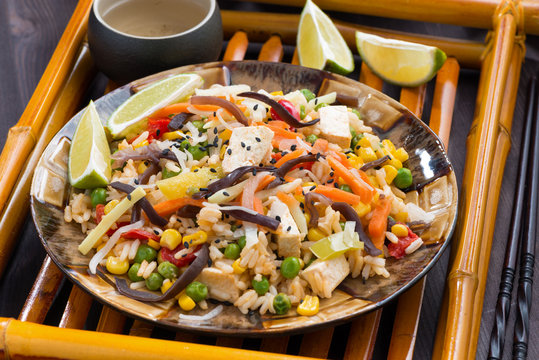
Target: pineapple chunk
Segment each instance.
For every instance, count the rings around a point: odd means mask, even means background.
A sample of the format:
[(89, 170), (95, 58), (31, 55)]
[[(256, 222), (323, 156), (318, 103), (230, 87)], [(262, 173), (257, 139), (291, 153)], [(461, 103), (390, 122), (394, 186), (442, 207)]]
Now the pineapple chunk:
[(183, 172), (176, 176), (166, 179), (158, 181), (157, 185), (166, 198), (170, 200), (185, 197), (199, 191), (199, 189), (207, 186), (211, 180), (221, 178), (223, 175), (222, 169), (219, 167), (215, 169), (216, 171), (212, 172), (209, 167), (197, 169), (197, 171)]

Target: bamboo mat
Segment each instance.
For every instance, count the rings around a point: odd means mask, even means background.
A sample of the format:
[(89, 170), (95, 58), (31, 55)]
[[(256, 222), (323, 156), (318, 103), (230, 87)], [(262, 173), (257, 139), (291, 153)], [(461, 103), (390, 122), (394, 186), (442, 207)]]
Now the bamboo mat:
[[(61, 319), (53, 324), (61, 328), (84, 329), (135, 336), (178, 340), (182, 343), (198, 343), (209, 345), (219, 357), (237, 356), (243, 358), (254, 358), (253, 353), (234, 352), (230, 353), (219, 347), (238, 348), (275, 353), (321, 358), (367, 359), (372, 357), (375, 346), (383, 335), (377, 332), (385, 310), (380, 310), (359, 318), (352, 323), (319, 331), (303, 336), (284, 337), (260, 340), (200, 337), (185, 333), (173, 333), (152, 327), (146, 323), (129, 319), (113, 310), (95, 303), (89, 296), (76, 287), (72, 287), (67, 301), (58, 304), (58, 291), (69, 292), (70, 284), (62, 283), (62, 276), (49, 259), (45, 259), (35, 284), (20, 315), (20, 320), (43, 323), (52, 305), (64, 309)], [(419, 116), (424, 112), (430, 114), (429, 122), (434, 131), (438, 133), (446, 146), (450, 139), (453, 110), (459, 75), (459, 61), (450, 57), (435, 80), (427, 86), (411, 89), (401, 89), (399, 97), (402, 103)], [(410, 359), (413, 354), (425, 281), (421, 281), (407, 293), (400, 297), (395, 308), (392, 336), (386, 335), (385, 342), (388, 346), (388, 359)], [(268, 61), (297, 61), (290, 48), (283, 47), (280, 36), (271, 36), (263, 43), (248, 43), (249, 38), (257, 36), (227, 25), (227, 14), (223, 12), (225, 31), (230, 34), (223, 60), (240, 60), (245, 57)], [(511, 101), (499, 109), (505, 131), (501, 135), (501, 153), (497, 159), (502, 165), (492, 183), (494, 194), (488, 200), (494, 215), (497, 204), (496, 190), (500, 188), (504, 162), (508, 149), (507, 137), (510, 133), (512, 115), (520, 68), (521, 48), (515, 46), (508, 59), (505, 77), (502, 87)], [(492, 54), (496, 54), (497, 43), (491, 38), (487, 46), (490, 50), (485, 53), (487, 66), (483, 66), (478, 98), (479, 100), (488, 84), (494, 81), (488, 74), (498, 60)], [(4, 328), (6, 339), (14, 338), (22, 331), (34, 331), (38, 334), (44, 330), (13, 321)], [(384, 83), (364, 66), (360, 66), (359, 80), (377, 89), (385, 90)], [(451, 347), (443, 344), (443, 330), (439, 330), (436, 351), (446, 350)], [(66, 343), (77, 343), (78, 339), (74, 332), (64, 332)], [(83, 44), (77, 64), (84, 63), (89, 56)], [(194, 354), (204, 355), (205, 347), (195, 347)], [(74, 71), (84, 72), (92, 71), (81, 66), (75, 66)], [(469, 142), (477, 141), (472, 128)], [(494, 228), (494, 220), (489, 226), (491, 236)], [(104, 350), (97, 345), (90, 351)], [(481, 126), (480, 117), (473, 126)], [(468, 344), (462, 348), (468, 349), (472, 344)], [(87, 86), (80, 81), (80, 88)], [(506, 49), (498, 50), (506, 55)], [(64, 115), (62, 120), (66, 121), (69, 117)], [(478, 301), (474, 306), (481, 308)], [(442, 319), (441, 328), (446, 323)]]

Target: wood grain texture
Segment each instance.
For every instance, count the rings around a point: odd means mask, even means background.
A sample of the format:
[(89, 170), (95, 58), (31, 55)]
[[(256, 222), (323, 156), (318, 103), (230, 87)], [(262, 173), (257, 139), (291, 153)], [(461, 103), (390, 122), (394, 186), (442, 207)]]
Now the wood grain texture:
[(73, 286), (63, 312), (62, 317), (58, 326), (62, 328), (83, 329), (87, 319), (87, 316), (93, 301), (92, 297), (77, 286)]

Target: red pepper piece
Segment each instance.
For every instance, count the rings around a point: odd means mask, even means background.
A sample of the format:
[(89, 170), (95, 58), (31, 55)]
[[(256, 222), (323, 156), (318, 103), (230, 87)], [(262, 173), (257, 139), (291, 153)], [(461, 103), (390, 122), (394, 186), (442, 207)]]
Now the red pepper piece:
[(178, 267), (178, 268), (186, 266), (190, 264), (196, 258), (195, 253), (200, 249), (201, 245), (198, 245), (193, 252), (188, 254), (184, 257), (180, 257), (179, 259), (175, 259), (174, 255), (181, 250), (184, 249), (183, 243), (179, 245), (173, 250), (171, 250), (163, 246), (160, 251), (161, 260), (170, 262)]
[(133, 239), (146, 240), (151, 239), (157, 241), (161, 240), (159, 236), (147, 231), (140, 229), (132, 229), (122, 234), (122, 238), (127, 239)]
[(149, 118), (148, 121), (147, 131), (149, 132), (148, 138), (148, 142), (154, 139), (159, 139), (164, 133), (169, 131), (168, 128), (168, 124), (172, 121), (168, 118), (161, 118), (155, 119)]
[(105, 205), (101, 204), (97, 204), (96, 207), (96, 221), (98, 225), (101, 221), (104, 215), (105, 215), (104, 212)]
[[(292, 116), (298, 120), (300, 120), (300, 115), (298, 111), (295, 107), (290, 101), (283, 99), (278, 101), (278, 103), (282, 105)], [(273, 120), (284, 120), (274, 111), (273, 107), (270, 112), (270, 115)]]
[(403, 237), (399, 237), (398, 243), (389, 243), (387, 247), (388, 247), (388, 253), (397, 259), (404, 257), (406, 255), (405, 250), (410, 244), (419, 237), (408, 228), (408, 235)]

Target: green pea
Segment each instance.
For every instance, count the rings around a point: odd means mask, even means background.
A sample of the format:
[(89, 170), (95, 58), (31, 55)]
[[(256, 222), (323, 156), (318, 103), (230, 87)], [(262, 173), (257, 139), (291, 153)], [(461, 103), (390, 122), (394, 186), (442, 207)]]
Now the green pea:
[(363, 134), (357, 134), (353, 136), (351, 142), (351, 149), (355, 149), (358, 144), (360, 141), (364, 136)]
[(269, 290), (269, 283), (266, 277), (265, 278), (264, 275), (260, 281), (252, 280), (252, 286), (254, 290), (255, 290), (257, 294), (262, 296), (263, 295)]
[(91, 203), (93, 208), (94, 208), (99, 204), (106, 204), (106, 199), (107, 193), (105, 188), (97, 188), (93, 189), (90, 196), (91, 198)]
[(234, 260), (240, 257), (241, 248), (240, 245), (239, 245), (235, 243), (227, 244), (224, 254), (226, 258)]
[(400, 189), (405, 189), (411, 186), (412, 184), (412, 175), (410, 170), (406, 168), (399, 168), (396, 176), (393, 181), (394, 185), (398, 187)]
[(301, 268), (301, 264), (299, 258), (295, 257), (288, 257), (283, 260), (283, 261), (280, 269), (281, 273), (285, 278), (290, 279), (291, 279), (297, 276)]
[(184, 150), (190, 147), (190, 144), (188, 140), (186, 139), (182, 141), (181, 141), (180, 145), (180, 149), (183, 150)]
[(311, 134), (306, 137), (306, 141), (312, 144), (314, 144), (318, 138), (318, 136), (314, 134)]
[(241, 249), (243, 249), (245, 247), (246, 243), (246, 236), (244, 235), (240, 237), (237, 241), (237, 242)]
[(315, 94), (311, 91), (308, 89), (301, 89), (300, 91), (304, 96), (307, 101), (311, 101), (311, 100), (315, 99)]
[(162, 171), (162, 178), (165, 179), (170, 178), (176, 176), (180, 174), (180, 172), (176, 172), (172, 171), (165, 167), (164, 167)]
[(157, 270), (159, 274), (161, 274), (164, 278), (171, 279), (175, 278), (179, 276), (180, 272), (179, 268), (173, 264), (167, 261), (160, 263)]
[(186, 290), (186, 295), (187, 295), (197, 303), (207, 298), (208, 293), (208, 289), (206, 285), (197, 281), (195, 281), (187, 285), (185, 292)]
[(340, 189), (344, 191), (352, 193), (352, 190), (349, 185), (343, 184), (339, 186)]
[(141, 263), (145, 260), (149, 263), (155, 259), (157, 255), (157, 251), (148, 245), (146, 244), (141, 244), (138, 248), (134, 261), (136, 263)]
[(159, 289), (162, 285), (164, 278), (158, 273), (153, 272), (145, 281), (146, 287), (150, 290), (155, 291)]
[(306, 114), (305, 113), (305, 107), (304, 105), (300, 105), (300, 118), (303, 119), (304, 119)]
[(354, 109), (351, 109), (352, 113), (354, 113), (360, 120), (361, 118), (361, 116), (358, 110)]
[(208, 130), (204, 128), (204, 121), (200, 120), (191, 121), (193, 122), (191, 123), (201, 132), (205, 132)]
[(231, 228), (230, 228), (232, 232), (236, 231), (238, 227), (237, 226), (236, 224), (232, 223), (231, 226)]
[(340, 221), (339, 224), (342, 230), (344, 231), (346, 223), (344, 221)]
[(314, 109), (316, 111), (323, 107), (325, 107), (329, 105), (326, 103), (320, 103), (316, 105)]
[(286, 314), (290, 309), (291, 307), (291, 302), (289, 298), (286, 294), (280, 293), (279, 294), (275, 296), (273, 302), (273, 306), (277, 314), (282, 315)]
[(135, 263), (129, 268), (128, 273), (128, 277), (131, 281), (136, 282), (138, 282), (144, 280), (144, 278), (140, 276), (137, 275), (138, 272), (140, 267), (140, 263)]
[(199, 160), (208, 155), (208, 151), (207, 150), (204, 146), (205, 146), (204, 143), (201, 143), (201, 144), (194, 146), (190, 146), (186, 149), (193, 155), (194, 160)]

